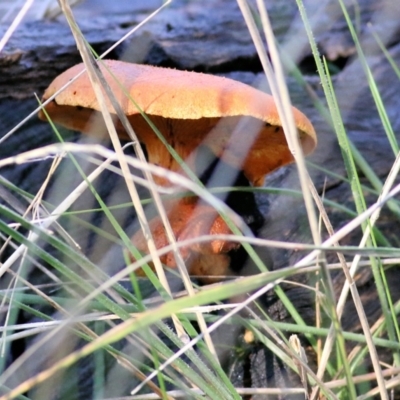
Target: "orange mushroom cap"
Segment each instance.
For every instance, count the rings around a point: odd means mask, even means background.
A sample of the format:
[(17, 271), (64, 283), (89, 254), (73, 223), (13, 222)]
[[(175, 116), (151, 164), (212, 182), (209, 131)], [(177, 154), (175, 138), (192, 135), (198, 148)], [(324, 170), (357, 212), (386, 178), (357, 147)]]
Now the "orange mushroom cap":
[[(288, 148), (273, 97), (245, 84), (230, 79), (199, 73), (134, 64), (119, 61), (103, 60), (100, 67), (117, 100), (128, 117), (139, 139), (146, 147), (150, 162), (157, 164), (174, 171), (179, 171), (179, 165), (161, 142), (141, 114), (140, 110), (147, 114), (182, 159), (186, 159), (201, 144), (207, 145), (217, 157), (243, 171), (251, 183), (257, 186), (263, 183), (265, 175), (279, 167), (293, 161), (293, 157)], [(89, 120), (94, 113), (100, 112), (100, 108), (86, 71), (45, 107), (52, 120), (71, 129), (87, 132), (91, 130)], [(293, 107), (292, 109), (304, 153), (309, 154), (316, 147), (316, 135), (312, 125), (305, 115)], [(84, 64), (78, 64), (56, 77), (44, 93), (43, 100), (46, 100), (84, 69)], [(122, 139), (129, 139), (120, 122), (116, 122), (117, 131)], [(116, 114), (111, 104), (107, 99), (107, 105), (110, 113)], [(38, 117), (45, 119), (45, 114), (41, 110)], [(128, 92), (133, 101), (127, 97), (123, 88)]]

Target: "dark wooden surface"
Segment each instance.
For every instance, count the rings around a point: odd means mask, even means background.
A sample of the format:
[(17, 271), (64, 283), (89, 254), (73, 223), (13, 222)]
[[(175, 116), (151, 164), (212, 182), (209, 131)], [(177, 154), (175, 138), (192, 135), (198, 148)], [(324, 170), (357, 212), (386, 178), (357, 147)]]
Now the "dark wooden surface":
[[(175, 2), (110, 55), (113, 58), (220, 74), (265, 88), (265, 83), (257, 55), (236, 3), (231, 0), (209, 0), (206, 5), (195, 2)], [(334, 87), (346, 129), (350, 138), (374, 171), (384, 180), (395, 159), (384, 130), (353, 42), (337, 1), (327, 1), (325, 6), (316, 0), (304, 2), (321, 52), (336, 71), (333, 77)], [(80, 60), (71, 34), (64, 22), (37, 21), (21, 26), (0, 54), (0, 134), (4, 135), (36, 107), (35, 92), (39, 95), (56, 75)], [(288, 82), (293, 103), (307, 115), (315, 125), (319, 140), (318, 149), (309, 161), (340, 176), (345, 176), (343, 161), (333, 129), (315, 108), (309, 87), (324, 105), (324, 97), (301, 20), (294, 2), (277, 1), (269, 2), (272, 23), (279, 42), (305, 73), (306, 88), (289, 75)], [(349, 6), (349, 11), (357, 27), (361, 42), (395, 135), (400, 139), (400, 81), (386, 57), (379, 49), (371, 32), (373, 28), (386, 45), (395, 63), (400, 66), (400, 2), (363, 0)], [(267, 221), (259, 236), (267, 238), (311, 243), (311, 239), (302, 199), (265, 193), (257, 195), (257, 200)], [(104, 51), (145, 17), (151, 10), (142, 9), (134, 14), (114, 11), (106, 16), (98, 14), (89, 19), (84, 14), (76, 16), (88, 41), (99, 52)], [(34, 117), (0, 146), (0, 158), (57, 141), (50, 127)], [(71, 232), (94, 261), (109, 265), (113, 261), (111, 272), (123, 265), (119, 248), (114, 248), (103, 238), (96, 238), (80, 224), (72, 225)], [(33, 193), (37, 191), (48, 171), (50, 161), (4, 168), (0, 174), (20, 187)], [(324, 191), (326, 198), (355, 209), (348, 183), (310, 166), (310, 172), (319, 191)], [(367, 268), (360, 275), (359, 289), (366, 303), (371, 322), (380, 312), (370, 272)], [(98, 189), (112, 204), (129, 200), (122, 185), (114, 181), (113, 176), (106, 173)], [(312, 298), (305, 292), (289, 285), (286, 289), (289, 297), (295, 300), (301, 314), (312, 323), (314, 315)], [(295, 168), (291, 166), (278, 171), (266, 180), (270, 186), (299, 189)], [(46, 193), (55, 204), (79, 179), (64, 172)], [(386, 209), (378, 224), (393, 245), (398, 246), (399, 220)], [(278, 268), (292, 264), (301, 257), (301, 253), (272, 250), (268, 256), (271, 268)], [(264, 298), (265, 307), (270, 316), (280, 321), (289, 319), (285, 310), (272, 294)], [(262, 349), (254, 348), (248, 364), (254, 372), (267, 362)], [(329, 206), (328, 211), (335, 229), (345, 224), (352, 217)], [(388, 272), (394, 299), (399, 299), (400, 284), (396, 267)], [(129, 231), (133, 216), (130, 210), (125, 209), (116, 214)], [(96, 204), (90, 194), (86, 194), (74, 208), (87, 208)], [(101, 216), (95, 214), (81, 218), (111, 230)], [(239, 386), (245, 385), (242, 362), (232, 373)], [(343, 317), (345, 327), (360, 328), (355, 325), (350, 301), (349, 310)], [(342, 244), (357, 244), (361, 236), (359, 230), (345, 238)], [(250, 380), (260, 385), (268, 383), (256, 374)], [(339, 273), (335, 278), (338, 287), (343, 278)], [(242, 273), (249, 274), (254, 270), (249, 265)], [(369, 194), (368, 201), (373, 202), (377, 197)], [(76, 134), (70, 140), (81, 140)], [(7, 28), (0, 26), (0, 34)]]

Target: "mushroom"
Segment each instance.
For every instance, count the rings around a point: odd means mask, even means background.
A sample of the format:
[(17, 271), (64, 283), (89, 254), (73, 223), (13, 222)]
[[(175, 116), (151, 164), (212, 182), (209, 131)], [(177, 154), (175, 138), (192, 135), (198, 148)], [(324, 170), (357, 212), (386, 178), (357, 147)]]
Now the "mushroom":
[[(179, 162), (173, 157), (143, 116), (144, 112), (182, 159), (186, 160), (193, 170), (201, 157), (201, 148), (206, 148), (216, 158), (242, 174), (254, 186), (262, 186), (265, 175), (280, 167), (293, 161), (293, 157), (288, 147), (274, 100), (271, 96), (245, 84), (230, 79), (199, 73), (142, 65), (104, 59), (100, 65), (103, 74), (129, 120), (139, 140), (146, 148), (149, 162), (182, 173)], [(44, 107), (52, 120), (68, 128), (91, 133), (90, 119), (101, 111), (87, 73), (83, 73)], [(230, 229), (214, 209), (193, 199), (182, 199), (170, 206), (168, 213), (172, 229), (178, 241), (203, 234), (231, 233)], [(183, 257), (191, 266), (191, 273), (207, 273), (214, 275), (226, 271), (229, 260), (227, 253), (240, 247), (237, 243), (214, 241), (207, 244), (189, 246), (181, 250)], [(304, 114), (292, 107), (301, 146), (305, 155), (312, 152), (316, 144), (316, 135), (312, 125)], [(44, 93), (43, 101), (48, 99), (84, 69), (84, 64), (78, 64), (56, 77)], [(157, 247), (161, 248), (168, 244), (160, 219), (156, 217), (150, 223)], [(131, 239), (139, 250), (148, 252), (142, 233), (138, 232)], [(121, 139), (129, 139), (120, 122), (115, 119), (116, 129)], [(169, 253), (161, 259), (167, 266), (175, 267), (174, 257)], [(116, 114), (108, 99), (107, 104), (110, 113)], [(168, 185), (167, 181), (155, 178), (158, 183)], [(44, 113), (40, 110), (39, 117), (45, 119)]]

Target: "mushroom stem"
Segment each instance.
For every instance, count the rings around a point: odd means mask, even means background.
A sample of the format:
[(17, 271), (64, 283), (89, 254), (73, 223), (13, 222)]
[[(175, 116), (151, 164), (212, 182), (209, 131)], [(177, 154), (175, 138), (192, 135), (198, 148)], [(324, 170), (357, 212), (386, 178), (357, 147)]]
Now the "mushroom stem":
[[(233, 234), (223, 219), (218, 214), (214, 208), (207, 204), (202, 203), (197, 197), (185, 198), (170, 204), (167, 208), (171, 227), (178, 242), (206, 235)], [(202, 242), (196, 243), (186, 246), (180, 248), (181, 255), (186, 262), (189, 273), (209, 275), (224, 275), (228, 272), (229, 264), (229, 258), (225, 255), (232, 250), (236, 249), (240, 246), (237, 242), (232, 242), (216, 239), (208, 242)], [(150, 226), (157, 248), (161, 249), (169, 244), (161, 219), (157, 216), (149, 222)], [(132, 242), (140, 252), (147, 253), (147, 244), (141, 231), (138, 231), (132, 238)], [(176, 267), (175, 259), (171, 251), (161, 257), (161, 261), (167, 266), (172, 268)], [(139, 271), (140, 276), (143, 271)]]
[[(239, 272), (243, 267), (248, 256), (246, 252), (239, 243), (214, 239), (207, 242), (200, 242), (188, 246), (180, 247), (180, 253), (185, 261), (190, 275), (203, 276), (202, 281), (208, 283), (213, 281), (209, 276), (224, 276)], [(178, 242), (206, 235), (233, 234), (223, 219), (211, 205), (203, 203), (198, 197), (188, 197), (169, 203), (166, 207), (172, 230)], [(236, 170), (219, 159), (214, 157), (209, 149), (200, 149), (199, 158), (204, 162), (207, 158), (211, 163), (208, 168), (198, 168), (197, 172), (201, 173), (201, 180), (206, 186), (211, 187), (217, 186), (219, 182), (218, 176), (222, 176), (222, 182), (229, 185), (229, 179), (226, 183), (227, 177), (234, 177), (231, 183), (233, 187), (250, 187), (250, 183), (241, 171)], [(264, 220), (257, 206), (254, 195), (251, 191), (234, 191), (227, 193), (220, 193), (216, 195), (240, 215), (256, 235)], [(169, 244), (162, 222), (158, 216), (150, 220), (150, 226), (157, 248), (161, 249)], [(140, 230), (132, 237), (132, 242), (138, 250), (144, 253), (148, 253), (146, 242)], [(175, 268), (176, 264), (174, 254), (170, 252), (161, 257), (161, 261), (168, 267)], [(143, 275), (143, 271), (139, 271), (139, 275)]]

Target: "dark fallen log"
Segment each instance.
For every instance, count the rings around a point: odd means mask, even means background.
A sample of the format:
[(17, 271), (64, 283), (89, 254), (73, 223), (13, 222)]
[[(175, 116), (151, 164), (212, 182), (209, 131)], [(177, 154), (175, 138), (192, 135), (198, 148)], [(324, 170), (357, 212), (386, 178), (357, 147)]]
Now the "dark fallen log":
[[(218, 73), (252, 84), (264, 85), (260, 65), (252, 42), (235, 2), (226, 0), (214, 0), (205, 5), (178, 2), (149, 23), (124, 45), (111, 53), (110, 57), (171, 67)], [(326, 8), (309, 17), (316, 23), (314, 32), (322, 53), (341, 70), (333, 77), (336, 94), (349, 137), (378, 176), (384, 179), (396, 158), (390, 147), (359, 60), (349, 58), (355, 54), (355, 47), (336, 1), (330, 1)], [(33, 93), (40, 95), (51, 80), (59, 73), (80, 60), (71, 34), (64, 23), (42, 21), (21, 26), (0, 55), (0, 133), (5, 134), (38, 106)], [(394, 132), (400, 135), (399, 96), (400, 82), (387, 59), (378, 49), (367, 22), (372, 22), (374, 28), (389, 47), (389, 52), (395, 63), (400, 64), (400, 22), (395, 18), (397, 2), (380, 2), (365, 0), (359, 3), (359, 10), (350, 5), (351, 16), (359, 25), (363, 48), (367, 49), (368, 61), (380, 92)], [(335, 175), (310, 167), (310, 172), (317, 188), (326, 198), (354, 209), (350, 186), (337, 177), (346, 174), (336, 137), (328, 122), (317, 113), (308, 89), (289, 77), (288, 82), (293, 103), (310, 117), (318, 132), (319, 148), (309, 160)], [(255, 196), (266, 221), (260, 233), (261, 237), (308, 243), (312, 242), (302, 200), (296, 197), (263, 193)], [(297, 10), (294, 3), (271, 1), (271, 19), (278, 39), (293, 56), (303, 70), (312, 73), (306, 76), (306, 82), (320, 99), (324, 98)], [(237, 386), (270, 386), (284, 382), (287, 386), (299, 384), (297, 378), (256, 342), (239, 362), (235, 354), (226, 360), (226, 365), (233, 365), (232, 378)], [(77, 223), (69, 221), (68, 230), (94, 262), (111, 266), (110, 274), (124, 266), (120, 248), (113, 249), (106, 238), (100, 237), (81, 222), (92, 223), (108, 232), (114, 230), (100, 213), (88, 213)], [(100, 54), (144, 18), (146, 10), (134, 15), (117, 13), (80, 23), (86, 38)], [(0, 159), (57, 141), (50, 127), (33, 117), (30, 121), (0, 145)], [(1, 176), (23, 189), (36, 194), (48, 173), (52, 159), (35, 163), (10, 167), (0, 170)], [(358, 283), (371, 324), (380, 313), (370, 270), (361, 270)], [(97, 186), (100, 193), (111, 205), (129, 201), (122, 182), (116, 181), (112, 173), (104, 175)], [(305, 320), (314, 323), (314, 301), (309, 292), (286, 284), (285, 290)], [(296, 189), (300, 188), (294, 166), (279, 171), (267, 179), (267, 185)], [(53, 179), (45, 196), (55, 204), (79, 181), (79, 177), (64, 175), (61, 185)], [(272, 292), (262, 299), (263, 306), (270, 317), (278, 321), (291, 321), (286, 310)], [(270, 267), (276, 269), (295, 263), (303, 253), (271, 249), (268, 255)], [(398, 246), (397, 230), (398, 220), (386, 209), (378, 225), (392, 243)], [(343, 225), (352, 217), (328, 205), (327, 210), (335, 229)], [(115, 214), (117, 218), (130, 232), (134, 229), (131, 224), (135, 213), (126, 207)], [(110, 396), (126, 395), (133, 385), (131, 376), (121, 372), (121, 384)], [(359, 331), (360, 327), (354, 324), (354, 311), (350, 300), (342, 321), (345, 329)], [(394, 267), (387, 273), (394, 301), (399, 298), (399, 275)], [(74, 206), (75, 210), (99, 206), (92, 195), (88, 193)], [(342, 244), (358, 244), (360, 239), (360, 231), (343, 239)], [(337, 289), (343, 281), (342, 273), (334, 275)], [(306, 3), (307, 11), (316, 9), (317, 0)], [(254, 268), (249, 264), (240, 273), (247, 274), (254, 272)], [(309, 277), (302, 276), (299, 281), (307, 284)], [(70, 140), (80, 140), (80, 135), (71, 135)], [(371, 194), (367, 200), (372, 203), (377, 197)], [(72, 168), (66, 160), (64, 169)]]
[[(137, 32), (123, 45), (110, 54), (108, 58), (121, 57), (132, 61), (201, 71), (217, 72), (244, 71), (260, 72), (261, 68), (254, 46), (236, 3), (230, 0), (214, 0), (209, 2), (207, 8), (194, 4), (189, 7), (182, 1), (176, 1)], [(35, 21), (27, 23), (15, 32), (0, 55), (0, 64), (2, 71), (0, 78), (0, 98), (7, 97), (22, 98), (31, 97), (33, 92), (40, 93), (55, 76), (80, 60), (72, 35), (64, 22)], [(321, 53), (334, 63), (339, 57), (345, 60), (355, 53), (355, 48), (344, 18), (337, 3), (332, 1), (324, 7), (318, 8), (319, 2), (310, 0), (306, 6)], [(394, 2), (378, 2), (364, 0), (359, 8), (349, 6), (349, 12), (360, 33), (362, 46), (371, 54), (377, 52), (378, 47), (371, 33), (372, 29), (377, 33), (383, 42), (391, 46), (398, 42), (399, 28), (398, 20), (389, 17), (395, 15), (399, 6)], [(144, 6), (135, 12), (127, 13), (113, 11), (107, 18), (95, 14), (90, 20), (86, 13), (77, 13), (76, 17), (87, 40), (98, 53), (102, 53), (144, 19), (153, 10)], [(293, 52), (293, 58), (306, 69), (310, 69), (310, 51), (304, 29), (295, 4), (276, 1), (269, 5), (270, 17), (275, 34), (279, 41), (285, 43), (287, 51)], [(0, 35), (4, 33), (7, 27), (0, 27)], [(225, 13), (217, 12), (223, 8)]]

